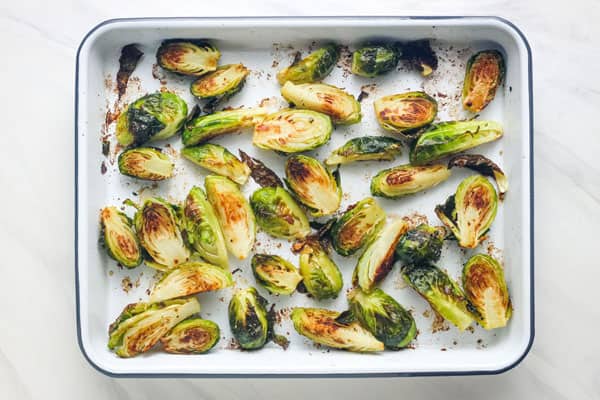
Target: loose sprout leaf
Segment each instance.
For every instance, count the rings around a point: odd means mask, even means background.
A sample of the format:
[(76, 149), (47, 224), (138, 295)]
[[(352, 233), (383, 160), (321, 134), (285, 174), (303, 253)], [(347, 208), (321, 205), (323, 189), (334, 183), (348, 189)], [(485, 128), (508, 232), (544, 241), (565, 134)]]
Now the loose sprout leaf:
[(436, 54), (431, 47), (430, 40), (418, 40), (416, 41), (408, 42), (401, 45), (402, 52), (401, 59), (411, 68), (418, 70), (423, 76), (427, 77), (437, 69), (438, 65), (438, 59)]
[(261, 161), (255, 158), (251, 157), (246, 153), (239, 148), (239, 153), (242, 160), (250, 169), (251, 173), (251, 176), (256, 183), (263, 187), (283, 187), (283, 183), (279, 177)]
[(140, 59), (144, 53), (138, 49), (136, 44), (129, 44), (122, 48), (119, 60), (119, 69), (117, 74), (117, 78), (118, 99), (120, 100), (126, 91), (129, 78), (131, 74), (135, 69)]
[(485, 176), (491, 177), (495, 180), (499, 190), (499, 195), (501, 199), (503, 198), (508, 189), (508, 179), (500, 167), (491, 160), (482, 155), (474, 154), (461, 154), (463, 155), (458, 155), (451, 158), (448, 163), (448, 168), (457, 167), (462, 167), (471, 169)]

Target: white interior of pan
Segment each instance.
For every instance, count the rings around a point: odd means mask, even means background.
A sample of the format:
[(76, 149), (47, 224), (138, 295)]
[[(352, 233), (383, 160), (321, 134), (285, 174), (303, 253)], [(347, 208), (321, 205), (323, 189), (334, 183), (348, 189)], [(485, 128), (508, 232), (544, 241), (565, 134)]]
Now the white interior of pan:
[[(525, 45), (515, 30), (499, 20), (482, 18), (421, 20), (397, 18), (320, 18), (314, 19), (189, 19), (118, 21), (100, 26), (85, 40), (79, 56), (78, 115), (78, 256), (79, 312), (82, 348), (94, 365), (105, 371), (117, 374), (301, 374), (409, 373), (492, 371), (512, 365), (526, 350), (530, 337), (530, 227), (528, 63)], [(121, 46), (138, 42), (145, 55), (135, 71), (121, 105), (162, 86), (153, 75), (154, 56), (159, 40), (172, 37), (211, 38), (222, 52), (221, 64), (242, 62), (252, 70), (245, 88), (225, 105), (249, 107), (271, 97), (270, 105), (282, 105), (275, 73), (290, 62), (295, 51), (305, 54), (313, 41), (333, 40), (351, 47), (367, 38), (382, 37), (400, 40), (431, 38), (440, 58), (440, 68), (429, 80), (403, 68), (376, 79), (365, 79), (347, 74), (338, 66), (326, 80), (358, 96), (363, 85), (376, 84), (362, 102), (363, 119), (360, 124), (336, 128), (329, 143), (311, 154), (323, 160), (330, 151), (354, 136), (387, 134), (376, 124), (371, 102), (382, 95), (421, 89), (436, 97), (440, 106), (439, 120), (466, 118), (459, 101), (465, 61), (476, 49), (501, 48), (507, 59), (506, 84), (478, 118), (502, 121), (506, 134), (500, 141), (474, 149), (503, 166), (511, 186), (494, 222), (489, 239), (475, 251), (489, 252), (503, 260), (515, 312), (508, 328), (488, 332), (475, 325), (472, 331), (460, 332), (448, 323), (434, 333), (434, 316), (426, 302), (410, 289), (403, 286), (396, 266), (381, 286), (414, 314), (420, 332), (413, 349), (375, 354), (359, 354), (319, 348), (295, 333), (287, 317), (275, 328), (292, 342), (286, 352), (272, 342), (260, 351), (246, 352), (230, 349), (231, 335), (226, 317), (231, 290), (199, 295), (203, 316), (221, 325), (222, 341), (207, 355), (179, 356), (155, 351), (130, 359), (120, 359), (107, 350), (107, 327), (127, 303), (145, 300), (155, 272), (144, 265), (133, 270), (120, 270), (98, 245), (98, 210), (105, 205), (120, 205), (126, 197), (137, 201), (153, 194), (180, 201), (193, 185), (203, 185), (204, 171), (177, 156), (177, 176), (155, 187), (120, 175), (114, 163), (114, 139), (111, 135), (111, 155), (107, 158), (101, 153), (101, 136), (114, 133), (114, 124), (104, 129), (106, 112), (116, 104), (114, 84)], [(398, 200), (378, 200), (390, 215), (426, 215), (432, 224), (440, 224), (433, 211), (470, 172), (456, 168), (448, 181), (426, 192)], [(369, 180), (378, 170), (407, 162), (406, 151), (397, 161), (358, 163), (342, 167), (343, 208), (369, 195)], [(216, 140), (236, 154), (238, 147), (260, 159), (281, 175), (284, 157), (251, 147), (251, 131), (228, 135)], [(290, 297), (266, 296), (279, 310), (301, 305), (344, 310), (346, 303), (344, 294), (334, 301), (315, 301), (298, 292)], [(472, 252), (460, 251), (454, 243), (447, 243), (439, 264), (458, 280), (462, 265)], [(256, 251), (282, 255), (296, 263), (298, 258), (289, 251), (290, 244), (259, 233)], [(166, 77), (166, 86), (186, 99), (191, 107), (195, 103), (189, 92), (189, 79), (157, 71)], [(247, 261), (230, 260), (232, 269), (241, 268), (234, 276), (237, 286), (256, 285)], [(357, 257), (345, 258), (333, 255), (344, 275), (346, 291)], [(168, 142), (175, 154), (180, 147), (179, 137), (157, 145), (164, 148)], [(251, 181), (242, 188), (247, 196), (258, 187)], [(122, 287), (128, 278), (133, 287), (127, 293)], [(101, 162), (107, 165), (107, 173), (101, 174)]]

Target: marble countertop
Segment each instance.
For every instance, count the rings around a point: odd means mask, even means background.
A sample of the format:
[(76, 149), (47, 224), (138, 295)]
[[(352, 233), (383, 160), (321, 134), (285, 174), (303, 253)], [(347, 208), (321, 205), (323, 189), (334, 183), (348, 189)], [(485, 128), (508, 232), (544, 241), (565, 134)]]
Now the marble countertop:
[[(170, 2), (131, 0), (80, 1), (60, 0), (49, 2), (27, 0), (0, 5), (3, 90), (0, 102), (4, 124), (0, 159), (5, 160), (0, 175), (4, 190), (0, 215), (0, 240), (2, 252), (0, 302), (3, 306), (0, 327), (0, 399), (158, 399), (195, 398), (293, 399), (331, 397), (340, 398), (487, 398), (600, 399), (600, 341), (596, 338), (600, 322), (597, 285), (600, 280), (600, 264), (592, 250), (599, 243), (594, 231), (600, 226), (600, 169), (594, 160), (600, 153), (599, 131), (589, 124), (600, 105), (600, 85), (595, 73), (600, 67), (598, 46), (600, 3), (589, 0), (575, 0), (567, 2), (482, 0), (476, 3), (464, 0), (395, 1), (381, 0), (376, 2), (308, 0), (284, 3), (264, 0), (255, 5), (245, 1), (187, 2), (176, 7)], [(73, 244), (73, 91), (76, 48), (86, 32), (100, 21), (114, 17), (195, 15), (200, 16), (230, 15), (233, 9), (237, 15), (431, 15), (500, 15), (512, 21), (524, 31), (532, 47), (534, 57), (536, 221), (536, 338), (532, 351), (520, 366), (500, 376), (392, 379), (299, 380), (111, 379), (95, 371), (82, 357), (76, 341)]]

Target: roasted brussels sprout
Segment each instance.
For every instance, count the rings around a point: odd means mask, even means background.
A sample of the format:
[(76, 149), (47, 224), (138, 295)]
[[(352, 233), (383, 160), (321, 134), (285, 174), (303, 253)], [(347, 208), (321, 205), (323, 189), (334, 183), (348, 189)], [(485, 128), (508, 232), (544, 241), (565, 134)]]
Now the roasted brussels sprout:
[(257, 190), (253, 193), (250, 199), (250, 204), (254, 212), (259, 227), (272, 236), (280, 238), (294, 239), (299, 239), (304, 237), (310, 233), (310, 226), (307, 218), (303, 211), (289, 193), (283, 187), (265, 187)]
[(353, 284), (368, 292), (372, 290), (377, 283), (387, 276), (393, 265), (394, 259), (394, 252), (398, 242), (408, 229), (408, 225), (402, 218), (396, 218), (387, 222), (377, 234), (370, 242), (358, 261), (353, 274)]
[(295, 330), (300, 334), (319, 344), (335, 348), (357, 352), (375, 352), (384, 350), (384, 344), (376, 339), (369, 331), (364, 328), (356, 321), (346, 323), (336, 321), (340, 314), (340, 312), (317, 308), (311, 308), (295, 307), (291, 313), (291, 317)]
[(337, 253), (344, 256), (348, 256), (353, 254), (365, 245), (382, 226), (386, 217), (385, 212), (377, 203), (373, 198), (365, 198), (355, 204), (340, 217), (333, 225), (331, 229), (332, 244)]
[(464, 290), (467, 298), (470, 303), (477, 311), (476, 317), (479, 324), (485, 329), (489, 330), (499, 328), (506, 326), (512, 315), (512, 305), (504, 275), (503, 269), (499, 262), (493, 258), (485, 254), (476, 254), (470, 258), (464, 266), (462, 274), (462, 281)]
[(410, 42), (401, 44), (401, 60), (406, 63), (410, 67), (419, 71), (422, 76), (426, 77), (432, 74), (438, 67), (438, 59), (430, 44), (430, 40), (419, 40)]
[(220, 58), (220, 53), (215, 47), (208, 43), (200, 40), (173, 39), (163, 41), (157, 52), (157, 62), (163, 68), (169, 71), (184, 75), (199, 76), (216, 70), (219, 58)]
[(278, 72), (277, 76), (278, 82), (282, 85), (288, 81), (295, 83), (310, 83), (322, 80), (329, 74), (335, 65), (339, 57), (339, 51), (338, 46), (332, 43), (325, 46), (313, 52), (306, 57), (295, 62), (288, 67)]
[(184, 242), (179, 227), (179, 223), (177, 215), (172, 205), (159, 198), (150, 198), (145, 201), (143, 205), (136, 213), (134, 217), (134, 222), (140, 243), (155, 263), (164, 266), (164, 269), (170, 269), (178, 265), (186, 262), (190, 257), (190, 253)]
[(236, 94), (241, 90), (250, 71), (242, 64), (230, 64), (221, 66), (215, 71), (201, 77), (192, 83), (190, 89), (192, 94), (196, 97), (207, 100), (209, 104), (213, 105), (226, 100)]
[(212, 175), (205, 178), (205, 186), (207, 197), (216, 213), (218, 221), (225, 238), (227, 248), (237, 259), (245, 259), (250, 252), (254, 244), (256, 232), (255, 218), (251, 208), (236, 184), (227, 178)]
[(424, 92), (417, 91), (385, 96), (374, 101), (374, 106), (375, 114), (379, 123), (384, 129), (397, 132), (401, 132), (420, 128), (429, 124), (434, 120), (437, 114), (437, 104), (436, 100)]
[(164, 350), (169, 353), (178, 354), (199, 354), (206, 353), (216, 345), (220, 338), (220, 331), (219, 327), (215, 322), (198, 318), (188, 318), (175, 326), (167, 335), (163, 336), (160, 340)]
[(456, 191), (455, 195), (449, 197), (444, 205), (438, 205), (435, 209), (436, 214), (440, 219), (451, 231), (457, 240), (460, 246), (466, 248), (475, 248), (480, 242), (485, 234), (489, 229), (496, 215), (498, 199), (497, 194), (492, 184), (485, 178), (481, 176), (472, 176), (463, 180), (459, 185)]
[(254, 181), (262, 187), (282, 187), (283, 183), (279, 177), (261, 161), (255, 158), (251, 157), (246, 153), (239, 149), (239, 153), (242, 160), (251, 170), (251, 174), (250, 174)]
[(142, 261), (142, 253), (137, 236), (132, 227), (132, 221), (115, 207), (111, 206), (102, 209), (100, 214), (101, 232), (101, 242), (107, 251), (108, 255), (127, 268), (136, 268)]
[(378, 288), (369, 293), (365, 292), (359, 288), (355, 288), (348, 295), (348, 301), (351, 311), (356, 317), (361, 325), (371, 332), (375, 338), (384, 343), (386, 348), (394, 350), (398, 350), (407, 346), (417, 336), (417, 331), (415, 322), (411, 314), (406, 310), (393, 298)]
[(194, 163), (214, 173), (224, 176), (241, 185), (245, 184), (250, 174), (250, 170), (247, 165), (243, 163), (234, 155), (221, 145), (208, 143), (190, 147), (186, 147), (181, 150), (182, 156)]
[(120, 315), (109, 327), (109, 337), (108, 348), (121, 357), (131, 357), (149, 350), (165, 335), (180, 322), (200, 311), (200, 304), (194, 297), (184, 299), (170, 300), (158, 303), (136, 303), (126, 306)]
[(158, 181), (170, 178), (173, 174), (174, 165), (168, 156), (156, 148), (144, 147), (127, 150), (121, 153), (118, 158), (118, 166), (121, 174), (145, 180)]
[(286, 184), (301, 203), (308, 207), (312, 215), (316, 217), (320, 216), (331, 215), (339, 208), (342, 197), (342, 193), (338, 176), (334, 177), (318, 160), (304, 155), (296, 155), (288, 158), (285, 168), (286, 178)]
[(328, 142), (330, 138), (333, 127), (330, 117), (328, 115), (313, 111), (296, 109), (287, 109), (267, 116), (263, 121), (255, 126), (253, 138), (253, 144), (260, 148), (273, 150), (286, 153), (294, 153), (312, 150)]
[(251, 287), (234, 292), (230, 302), (228, 310), (230, 327), (233, 334), (242, 349), (251, 350), (262, 348), (269, 339), (271, 329), (269, 317), (266, 309), (268, 301), (258, 294), (255, 288)]
[(426, 224), (421, 224), (416, 227), (408, 231), (400, 240), (396, 248), (396, 258), (405, 264), (412, 265), (417, 265), (434, 263), (438, 261), (441, 255), (441, 250), (446, 233), (444, 227), (433, 227)]
[(406, 164), (381, 171), (372, 178), (370, 189), (372, 194), (376, 196), (392, 198), (396, 198), (416, 193), (433, 187), (446, 180), (450, 175), (450, 170), (444, 165), (438, 164), (423, 166), (414, 166)]
[(393, 138), (382, 136), (365, 136), (352, 139), (339, 148), (333, 151), (329, 157), (325, 161), (326, 165), (331, 166), (350, 163), (356, 161), (385, 160), (389, 161), (393, 160), (396, 156), (401, 154), (401, 142)]
[(266, 116), (268, 112), (263, 108), (258, 107), (256, 108), (241, 108), (216, 112), (211, 114), (201, 115), (191, 119), (186, 125), (182, 134), (182, 138), (184, 146), (190, 146), (205, 142), (215, 137), (225, 134), (237, 131), (243, 128), (252, 127)]
[(384, 74), (394, 69), (398, 63), (400, 54), (396, 46), (392, 44), (369, 44), (358, 49), (353, 52), (351, 69), (353, 74), (365, 77), (373, 77)]
[(182, 217), (183, 228), (185, 233), (185, 238), (192, 248), (204, 259), (209, 262), (227, 269), (229, 266), (225, 239), (220, 227), (216, 214), (205, 193), (200, 187), (193, 187), (190, 191), (184, 202)]
[(495, 180), (499, 190), (499, 196), (501, 200), (508, 189), (508, 179), (500, 167), (492, 161), (483, 155), (471, 154), (461, 154), (451, 158), (448, 163), (448, 168), (451, 168), (455, 166), (468, 168), (472, 170), (476, 171), (485, 176), (491, 177)]
[(319, 300), (337, 297), (343, 286), (343, 281), (341, 273), (337, 266), (322, 247), (317, 241), (306, 241), (300, 251), (299, 264), (299, 269), (303, 279), (303, 283), (309, 293), (315, 298)]
[(123, 146), (139, 146), (148, 142), (166, 139), (171, 137), (177, 133), (182, 127), (186, 119), (188, 110), (186, 102), (174, 93), (166, 92), (157, 92), (142, 97), (129, 104), (119, 116), (117, 120), (116, 129), (116, 136), (119, 143)]
[(497, 88), (503, 83), (505, 72), (505, 65), (503, 56), (499, 51), (493, 50), (486, 50), (477, 53), (471, 57), (467, 63), (462, 95), (463, 99), (463, 105), (466, 110), (476, 113), (482, 110), (494, 99)]
[(428, 301), (432, 308), (447, 320), (454, 324), (462, 331), (471, 325), (474, 318), (469, 309), (469, 305), (462, 290), (447, 274), (435, 266), (429, 265), (413, 265), (409, 266), (405, 266), (402, 271), (402, 276), (408, 285), (420, 294), (424, 299)]
[(186, 296), (203, 292), (219, 290), (230, 286), (234, 283), (231, 273), (221, 267), (203, 262), (195, 261), (191, 261), (167, 272), (154, 286), (151, 293), (149, 301), (156, 302)]
[(291, 295), (295, 290), (298, 284), (302, 281), (302, 277), (296, 267), (281, 257), (276, 255), (260, 254), (255, 254), (252, 259), (251, 266), (255, 277), (258, 283), (266, 289), (272, 294), (276, 294)]
[(464, 151), (482, 144), (487, 143), (499, 139), (503, 134), (502, 126), (498, 123), (493, 121), (483, 121), (471, 120), (469, 121), (456, 121), (444, 122), (430, 126), (420, 135), (412, 147), (410, 153), (410, 163), (414, 165), (419, 165), (426, 164), (444, 157)]
[(331, 85), (320, 83), (313, 83), (295, 84), (288, 81), (282, 86), (281, 91), (282, 96), (289, 102), (300, 108), (304, 108), (326, 114), (330, 116), (335, 124), (351, 124), (358, 123), (361, 119), (361, 110), (360, 103), (351, 95), (339, 88)]

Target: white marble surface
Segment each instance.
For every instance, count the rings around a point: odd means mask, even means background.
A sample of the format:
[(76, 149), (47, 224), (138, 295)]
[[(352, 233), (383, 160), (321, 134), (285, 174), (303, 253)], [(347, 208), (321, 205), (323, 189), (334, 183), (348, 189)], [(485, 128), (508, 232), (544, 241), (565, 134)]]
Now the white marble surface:
[[(0, 3), (0, 70), (3, 81), (0, 109), (3, 118), (0, 181), (4, 189), (0, 202), (0, 248), (2, 253), (0, 291), (0, 399), (146, 399), (209, 398), (284, 399), (334, 397), (339, 398), (487, 398), (600, 399), (600, 309), (597, 305), (600, 265), (594, 253), (600, 219), (600, 169), (594, 161), (600, 152), (598, 130), (587, 122), (596, 118), (600, 99), (598, 42), (600, 5), (597, 1), (572, 0), (567, 2), (534, 1), (372, 1), (317, 1), (287, 2), (263, 1), (253, 6), (246, 1), (192, 2), (139, 1), (7, 0)], [(233, 15), (241, 15), (384, 15), (472, 14), (504, 16), (518, 25), (528, 37), (534, 53), (536, 204), (536, 339), (532, 352), (518, 368), (499, 376), (444, 378), (333, 380), (231, 380), (111, 379), (96, 372), (82, 357), (76, 343), (73, 261), (73, 91), (76, 48), (86, 31), (104, 19), (129, 16), (205, 16)]]

